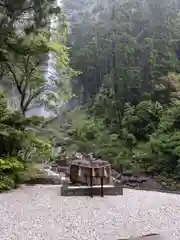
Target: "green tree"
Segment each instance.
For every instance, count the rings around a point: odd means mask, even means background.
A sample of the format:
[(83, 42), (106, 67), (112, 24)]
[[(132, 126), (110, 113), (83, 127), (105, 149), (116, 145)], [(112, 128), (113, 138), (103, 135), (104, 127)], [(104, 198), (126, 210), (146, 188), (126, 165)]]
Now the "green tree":
[[(71, 46), (70, 57), (73, 68), (80, 70), (81, 74), (74, 85), (73, 91), (77, 94), (84, 104), (87, 116), (80, 123), (81, 127), (76, 126), (69, 137), (81, 148), (81, 146), (88, 151), (93, 150), (92, 146), (96, 145), (95, 152), (101, 152), (104, 157), (118, 165), (122, 163), (127, 167), (140, 169), (162, 175), (169, 175), (172, 179), (179, 178), (179, 128), (178, 124), (179, 104), (179, 40), (180, 36), (179, 27), (180, 21), (179, 6), (174, 1), (160, 0), (143, 1), (139, 0), (125, 1), (92, 1), (88, 3), (84, 1), (77, 1), (77, 9), (71, 0), (66, 0), (64, 4), (66, 13), (69, 18), (71, 30), (67, 41)], [(99, 130), (99, 120), (104, 127)]]
[[(4, 61), (2, 61), (3, 69), (1, 76), (1, 83), (5, 88), (6, 90), (10, 91), (10, 96), (17, 95), (19, 108), (23, 114), (32, 108), (44, 105), (52, 110), (52, 106), (58, 106), (62, 100), (70, 95), (69, 79), (76, 73), (70, 68), (68, 56), (68, 49), (66, 46), (66, 22), (64, 16), (59, 7), (53, 7), (53, 1), (35, 1), (32, 5), (32, 12), (28, 12), (29, 16), (25, 17), (23, 13), (18, 15), (16, 20), (17, 22), (16, 27), (11, 29), (12, 31), (7, 40), (8, 41), (4, 47), (6, 54)], [(53, 59), (53, 64), (47, 69), (48, 60), (50, 52)], [(52, 24), (52, 20), (56, 22), (58, 29), (54, 30)], [(23, 18), (21, 22), (18, 21), (19, 18)]]
[(36, 126), (41, 123), (42, 119), (29, 118), (25, 118), (20, 112), (11, 112), (7, 107), (6, 100), (3, 95), (1, 92), (0, 97), (0, 147), (0, 191), (7, 190), (13, 187), (22, 182), (22, 176), (25, 175), (27, 179), (30, 176), (28, 172), (29, 167), (34, 163), (40, 161), (45, 158), (48, 158), (51, 146), (48, 142), (44, 140), (40, 140), (37, 134), (29, 130), (24, 130), (30, 127), (32, 130)]
[[(7, 190), (21, 182), (22, 178), (30, 176), (33, 163), (37, 163), (49, 158), (51, 150), (51, 144), (50, 139), (44, 132), (46, 130), (41, 128), (45, 121), (44, 117), (27, 117), (26, 114), (31, 107), (41, 104), (45, 105), (49, 108), (57, 110), (62, 100), (70, 95), (69, 80), (76, 72), (71, 69), (69, 59), (66, 43), (67, 24), (63, 13), (60, 8), (55, 6), (55, 1), (50, 0), (36, 1), (25, 1), (1, 1), (0, 8), (0, 23), (2, 27), (0, 37), (0, 62), (1, 70), (0, 75), (1, 87), (4, 91), (0, 95), (0, 143), (1, 147), (0, 152), (0, 191)], [(53, 73), (49, 73), (49, 82), (45, 76), (48, 67), (44, 65), (47, 63), (49, 53), (53, 58)], [(8, 105), (9, 99), (14, 95), (19, 100), (17, 109), (10, 109)], [(57, 24), (57, 30), (52, 29), (52, 20), (55, 20)]]

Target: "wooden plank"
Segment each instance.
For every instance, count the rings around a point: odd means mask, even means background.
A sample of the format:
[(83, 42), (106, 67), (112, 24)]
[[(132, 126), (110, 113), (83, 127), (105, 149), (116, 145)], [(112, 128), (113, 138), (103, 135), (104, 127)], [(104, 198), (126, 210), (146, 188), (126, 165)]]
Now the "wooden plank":
[(92, 177), (93, 173), (92, 175), (93, 169), (91, 167), (91, 171), (90, 182), (90, 196), (93, 197), (93, 175)]

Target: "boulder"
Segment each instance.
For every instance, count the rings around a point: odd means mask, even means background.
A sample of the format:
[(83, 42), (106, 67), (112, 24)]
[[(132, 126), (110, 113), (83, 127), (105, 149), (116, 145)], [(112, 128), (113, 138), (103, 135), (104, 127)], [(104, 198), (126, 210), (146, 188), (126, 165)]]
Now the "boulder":
[(149, 180), (149, 178), (144, 176), (141, 176), (137, 178), (137, 182), (140, 183), (141, 183), (145, 182)]
[(161, 190), (162, 188), (162, 187), (158, 182), (153, 179), (149, 178), (148, 180), (144, 182), (140, 185), (141, 187), (146, 189), (149, 190)]
[(135, 183), (130, 182), (126, 183), (126, 186), (133, 188), (137, 188), (138, 187), (138, 183)]
[(123, 176), (122, 179), (122, 184), (124, 184), (128, 182), (129, 182), (130, 178), (131, 177), (125, 176)]
[(138, 182), (137, 179), (139, 178), (132, 176), (131, 176), (129, 180), (130, 183), (137, 183)]

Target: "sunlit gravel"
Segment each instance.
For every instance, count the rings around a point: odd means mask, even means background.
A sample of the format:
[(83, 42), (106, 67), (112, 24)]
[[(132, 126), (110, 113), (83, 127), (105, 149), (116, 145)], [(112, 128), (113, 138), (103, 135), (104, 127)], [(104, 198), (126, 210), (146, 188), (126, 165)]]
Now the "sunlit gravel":
[(19, 189), (6, 193), (0, 194), (0, 240), (61, 240), (116, 240), (121, 237), (136, 236), (141, 234), (156, 233), (168, 234), (168, 239), (180, 239), (180, 195), (131, 190), (125, 189), (123, 196), (105, 196), (104, 198), (96, 197), (92, 198), (88, 197), (60, 197), (60, 186), (40, 186), (23, 186)]

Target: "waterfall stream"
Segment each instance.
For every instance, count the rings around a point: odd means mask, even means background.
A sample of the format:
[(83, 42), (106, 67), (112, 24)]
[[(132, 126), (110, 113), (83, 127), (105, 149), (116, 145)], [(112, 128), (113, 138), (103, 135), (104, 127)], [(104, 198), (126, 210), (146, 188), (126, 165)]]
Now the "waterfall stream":
[[(47, 72), (45, 74), (45, 78), (48, 84), (51, 85), (51, 80), (50, 80), (52, 75), (56, 76), (56, 71), (53, 65), (54, 65), (55, 62), (53, 54), (50, 51), (48, 55)], [(54, 115), (51, 111), (47, 110), (45, 106), (41, 106), (39, 107), (35, 107), (27, 112), (27, 116), (40, 116), (49, 117), (53, 115)], [(50, 28), (52, 29), (56, 29), (57, 25), (57, 21), (54, 21), (57, 19), (51, 18)], [(56, 0), (56, 5), (60, 7), (62, 6), (61, 0)]]

